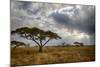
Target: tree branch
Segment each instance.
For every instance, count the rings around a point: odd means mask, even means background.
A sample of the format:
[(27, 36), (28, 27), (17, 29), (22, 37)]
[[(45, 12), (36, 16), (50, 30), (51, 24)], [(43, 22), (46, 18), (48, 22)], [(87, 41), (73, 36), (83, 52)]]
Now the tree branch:
[(33, 36), (32, 40), (39, 46), (41, 46), (34, 38)]
[[(34, 39), (35, 38), (30, 35), (28, 37), (25, 33), (25, 38), (29, 40), (32, 40), (40, 47), (41, 45)], [(31, 39), (29, 39), (29, 38), (30, 38)]]
[(42, 46), (42, 47), (48, 43), (51, 39), (48, 39)]

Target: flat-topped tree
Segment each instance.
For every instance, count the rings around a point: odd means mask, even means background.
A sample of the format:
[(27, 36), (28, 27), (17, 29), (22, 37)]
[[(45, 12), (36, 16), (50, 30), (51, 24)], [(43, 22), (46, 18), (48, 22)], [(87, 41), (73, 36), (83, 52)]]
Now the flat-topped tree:
[(14, 48), (21, 46), (26, 46), (26, 44), (22, 42), (16, 41), (11, 41), (11, 46), (14, 46)]
[(35, 27), (31, 28), (25, 27), (21, 27), (23, 28), (19, 28), (14, 31), (10, 32), (13, 34), (17, 34), (16, 33), (20, 35), (22, 37), (26, 38), (26, 39), (34, 41), (39, 47), (39, 52), (42, 52), (42, 47), (46, 45), (50, 40), (55, 39), (61, 39), (61, 37), (57, 35), (57, 34), (50, 31), (44, 31), (40, 29)]

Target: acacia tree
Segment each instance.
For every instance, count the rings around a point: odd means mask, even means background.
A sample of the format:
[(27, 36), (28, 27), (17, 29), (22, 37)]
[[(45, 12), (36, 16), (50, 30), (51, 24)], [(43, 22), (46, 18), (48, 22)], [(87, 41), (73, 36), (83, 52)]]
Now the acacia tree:
[(61, 39), (61, 37), (57, 35), (57, 34), (50, 31), (44, 31), (40, 29), (35, 27), (31, 28), (25, 27), (21, 27), (23, 28), (19, 28), (11, 32), (12, 34), (16, 34), (16, 33), (20, 35), (22, 37), (26, 38), (26, 39), (34, 41), (38, 46), (39, 48), (39, 52), (42, 52), (42, 47), (46, 45), (50, 40), (55, 39)]
[(26, 44), (22, 42), (16, 41), (11, 41), (11, 45), (15, 47), (14, 48), (18, 47), (19, 46), (26, 46)]
[(76, 44), (78, 46), (84, 46), (84, 43), (79, 42), (75, 42), (72, 44)]

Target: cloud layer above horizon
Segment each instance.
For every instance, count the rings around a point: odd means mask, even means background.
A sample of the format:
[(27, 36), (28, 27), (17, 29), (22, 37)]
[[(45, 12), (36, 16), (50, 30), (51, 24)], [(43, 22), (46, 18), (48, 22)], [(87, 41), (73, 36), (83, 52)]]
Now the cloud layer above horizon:
[[(89, 44), (94, 44), (95, 42), (95, 6), (91, 5), (83, 5), (67, 4), (50, 3), (40, 2), (18, 1), (11, 0), (11, 30), (14, 30), (21, 27), (36, 27), (40, 28), (44, 30), (49, 30), (56, 33), (63, 38), (60, 40), (54, 40), (49, 43), (49, 44), (53, 43), (51, 44), (60, 44), (64, 42), (69, 43), (73, 43), (75, 41), (84, 42), (82, 43)], [(18, 35), (14, 35), (14, 37), (12, 34), (11, 39), (12, 40), (22, 41), (28, 43), (34, 43), (31, 41), (25, 40), (24, 38), (20, 38)]]

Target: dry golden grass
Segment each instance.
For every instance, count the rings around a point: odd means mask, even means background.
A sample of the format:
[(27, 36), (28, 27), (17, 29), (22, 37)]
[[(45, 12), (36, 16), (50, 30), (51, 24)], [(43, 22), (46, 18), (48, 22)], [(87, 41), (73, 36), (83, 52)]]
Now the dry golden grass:
[(11, 65), (29, 65), (44, 64), (50, 64), (59, 63), (63, 63), (78, 62), (93, 61), (95, 61), (95, 46), (85, 46), (81, 47), (45, 47), (43, 48), (43, 52), (41, 53), (38, 52), (38, 47), (28, 48), (24, 47), (26, 48), (21, 48), (11, 49)]

